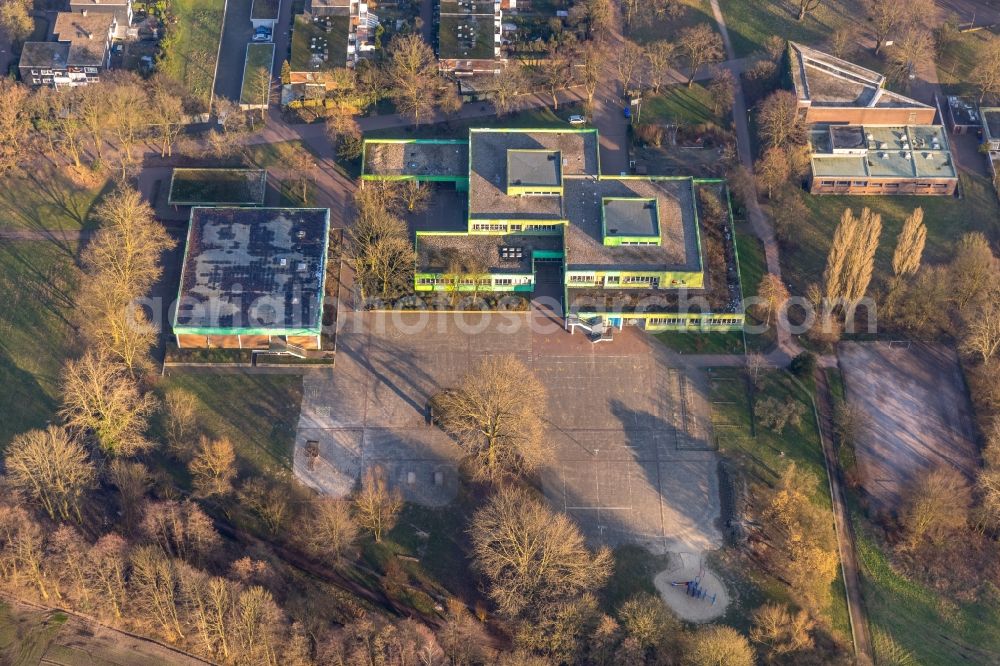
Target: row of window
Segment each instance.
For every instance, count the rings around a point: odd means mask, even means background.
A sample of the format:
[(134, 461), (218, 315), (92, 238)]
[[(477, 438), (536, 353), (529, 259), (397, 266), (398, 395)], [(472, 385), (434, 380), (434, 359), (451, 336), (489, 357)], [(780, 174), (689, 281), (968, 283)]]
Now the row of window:
[(625, 246), (641, 246), (658, 245), (657, 241), (624, 241), (619, 244)]
[[(924, 188), (945, 189), (950, 185), (947, 183), (937, 183), (915, 182), (904, 183), (894, 182), (873, 182), (870, 186), (885, 189), (897, 189), (902, 185), (907, 185), (919, 188)], [(819, 180), (818, 185), (822, 187), (845, 187), (865, 188), (869, 187), (869, 181), (845, 181)]]
[[(528, 284), (532, 284), (532, 278), (519, 276), (511, 278), (494, 278), (496, 279), (484, 278), (479, 279), (471, 278), (461, 278), (456, 282), (462, 286), (488, 286), (492, 284), (498, 286), (504, 286)], [(439, 285), (454, 285), (457, 280), (440, 277), (438, 278), (417, 278), (417, 284), (426, 286)]]
[(695, 319), (691, 320), (683, 318), (671, 317), (655, 317), (646, 319), (647, 326), (674, 325), (687, 325), (691, 326), (714, 325), (738, 325), (743, 322), (738, 318), (730, 317), (713, 317), (701, 320)]
[(492, 231), (507, 232), (511, 233), (520, 232), (526, 229), (529, 231), (554, 231), (559, 229), (563, 225), (553, 224), (536, 224), (525, 226), (521, 224), (513, 224), (509, 225), (505, 224), (487, 223), (475, 223), (471, 226), (473, 231)]

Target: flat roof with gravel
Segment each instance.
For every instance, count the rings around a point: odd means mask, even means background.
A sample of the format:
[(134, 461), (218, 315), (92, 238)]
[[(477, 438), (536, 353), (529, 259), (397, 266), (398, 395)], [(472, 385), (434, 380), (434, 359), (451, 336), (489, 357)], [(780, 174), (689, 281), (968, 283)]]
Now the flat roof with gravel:
[(468, 142), (456, 140), (436, 140), (390, 141), (366, 140), (365, 145), (363, 175), (383, 177), (425, 177), (466, 178), (468, 174)]
[(559, 153), (563, 181), (571, 177), (597, 176), (599, 171), (598, 144), (596, 130), (578, 130), (528, 131), (485, 129), (471, 129), (470, 134), (469, 210), (471, 219), (507, 219), (516, 220), (549, 219), (558, 220), (565, 219), (559, 196), (507, 196), (507, 150), (545, 150)]
[(474, 235), (434, 234), (417, 235), (416, 247), (418, 258), (418, 272), (431, 273), (446, 273), (457, 268), (462, 272), (479, 272), (521, 274), (531, 274), (533, 252), (539, 251), (562, 253), (562, 239), (557, 236), (549, 236), (518, 234), (500, 235)]
[(329, 209), (251, 208), (193, 208), (189, 225), (174, 327), (176, 332), (259, 333), (318, 332), (321, 328), (329, 226)]
[[(689, 178), (672, 179), (662, 178), (613, 178), (605, 177), (599, 180), (583, 179), (568, 180), (565, 187), (565, 205), (570, 223), (566, 229), (566, 270), (606, 269), (611, 268), (625, 270), (701, 270), (693, 190), (693, 181)], [(605, 198), (639, 198), (655, 200), (660, 234), (660, 245), (632, 245), (606, 246), (603, 241), (602, 218), (602, 203)]]
[[(827, 132), (822, 125), (810, 133), (813, 148), (812, 167), (813, 176), (855, 178), (865, 177), (898, 179), (917, 178), (956, 178), (957, 174), (946, 135), (941, 125), (890, 126), (866, 126), (832, 126)], [(847, 155), (838, 151), (851, 151)]]

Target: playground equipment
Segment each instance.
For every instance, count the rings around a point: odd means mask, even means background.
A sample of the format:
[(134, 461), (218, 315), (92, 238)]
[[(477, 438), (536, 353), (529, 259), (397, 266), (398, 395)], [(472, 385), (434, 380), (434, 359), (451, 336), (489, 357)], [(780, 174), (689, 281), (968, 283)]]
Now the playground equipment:
[(670, 584), (675, 587), (684, 586), (686, 589), (686, 595), (699, 600), (708, 601), (711, 605), (715, 606), (717, 599), (717, 593), (710, 594), (701, 586), (701, 574), (693, 580), (687, 581), (675, 581)]

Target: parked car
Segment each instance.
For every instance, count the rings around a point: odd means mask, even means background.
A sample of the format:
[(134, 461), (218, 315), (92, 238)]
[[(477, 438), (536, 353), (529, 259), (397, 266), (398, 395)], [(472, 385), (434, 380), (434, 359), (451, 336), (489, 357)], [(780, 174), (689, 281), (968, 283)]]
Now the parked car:
[(627, 120), (631, 118), (631, 112), (630, 107), (625, 106), (627, 107), (624, 107), (624, 116)]
[(262, 26), (257, 28), (252, 38), (253, 41), (258, 42), (267, 42), (271, 41), (271, 30), (266, 27)]
[(586, 120), (582, 115), (575, 114), (570, 116), (568, 120), (569, 124), (574, 125), (580, 125), (585, 124)]

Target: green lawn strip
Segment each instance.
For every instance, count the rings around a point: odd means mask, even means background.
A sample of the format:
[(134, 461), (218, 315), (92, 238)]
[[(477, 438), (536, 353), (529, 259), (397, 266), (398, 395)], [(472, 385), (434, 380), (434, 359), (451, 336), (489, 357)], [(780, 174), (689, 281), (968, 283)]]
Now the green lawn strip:
[(213, 87), (226, 0), (171, 0), (170, 9), (175, 20), (169, 24), (162, 44), (164, 55), (160, 65), (161, 70), (185, 87), (193, 101), (198, 112), (208, 112)]
[(75, 338), (72, 322), (74, 314), (73, 302), (76, 286), (74, 258), (77, 248), (75, 243), (62, 246), (50, 241), (12, 241), (0, 243), (0, 293), (4, 293), (4, 305), (0, 310), (0, 404), (4, 405), (3, 416), (0, 420), (0, 450), (4, 449), (12, 436), (30, 429), (44, 426), (53, 419), (59, 402), (59, 377)]
[(694, 354), (744, 354), (743, 336), (741, 332), (701, 332), (693, 330), (691, 331), (666, 331), (654, 334), (654, 337), (669, 348), (681, 353)]
[(810, 211), (810, 219), (802, 222), (795, 230), (793, 242), (782, 244), (783, 278), (791, 284), (793, 293), (804, 294), (809, 285), (820, 280), (834, 231), (845, 208), (851, 208), (858, 214), (864, 206), (882, 215), (883, 230), (876, 258), (872, 289), (883, 287), (891, 275), (891, 260), (898, 234), (906, 217), (917, 207), (922, 207), (928, 232), (923, 261), (927, 263), (940, 263), (950, 260), (955, 242), (966, 232), (981, 232), (995, 242), (1000, 236), (1000, 211), (994, 190), (987, 179), (963, 172), (960, 177), (963, 198), (898, 196), (816, 196), (803, 192), (799, 194)]
[[(758, 292), (760, 283), (767, 272), (766, 260), (763, 245), (759, 239), (754, 235), (746, 223), (736, 223), (736, 240), (738, 252), (740, 273), (743, 295), (745, 299), (755, 296)], [(776, 334), (773, 321), (770, 326), (762, 333), (747, 332), (745, 336), (747, 351), (767, 351), (774, 345)], [(751, 326), (762, 324), (752, 312), (746, 312), (746, 323)]]
[(247, 157), (250, 162), (258, 168), (268, 168), (275, 167), (279, 169), (287, 167), (293, 155), (304, 151), (315, 157), (317, 156), (306, 143), (300, 140), (294, 140), (265, 144), (254, 144), (246, 147)]
[(861, 580), (869, 624), (873, 634), (884, 632), (912, 656), (912, 663), (927, 664), (985, 663), (989, 656), (1000, 654), (1000, 606), (989, 602), (961, 603), (908, 578), (895, 569), (886, 554), (881, 549), (864, 516), (856, 509), (852, 514), (856, 544), (861, 566)]
[[(268, 96), (270, 92), (270, 74), (273, 62), (274, 52), (274, 45), (270, 43), (250, 43), (247, 47), (241, 90), (240, 103), (248, 105), (266, 105)], [(261, 85), (261, 69), (267, 71), (267, 87)]]
[(30, 173), (22, 177), (8, 176), (0, 180), (0, 229), (20, 229), (30, 231), (74, 231), (95, 226), (90, 214), (96, 201), (107, 186), (107, 181), (102, 179), (94, 187), (85, 187), (72, 182), (60, 170), (45, 170), (39, 174)]
[(293, 450), (302, 394), (302, 379), (296, 376), (250, 374), (191, 374), (177, 373), (164, 379), (157, 387), (161, 393), (174, 389), (184, 389), (198, 398), (198, 414), (200, 427), (211, 437), (229, 437), (234, 445), (242, 468), (247, 472), (258, 474), (284, 475), (291, 469)]
[(743, 57), (762, 50), (764, 45), (769, 38), (776, 35), (788, 40), (801, 42), (822, 49), (824, 41), (839, 27), (847, 27), (856, 31), (866, 31), (864, 20), (865, 15), (857, 0), (828, 0), (822, 3), (801, 22), (797, 20), (797, 4), (786, 0), (774, 0), (762, 3), (755, 0), (720, 0), (720, 6), (727, 25), (727, 29), (737, 57)]
[(696, 82), (690, 88), (682, 84), (674, 85), (664, 88), (658, 95), (648, 94), (644, 96), (639, 121), (643, 124), (677, 124), (691, 126), (711, 123), (719, 125), (723, 122), (711, 109), (711, 96), (707, 89)]

